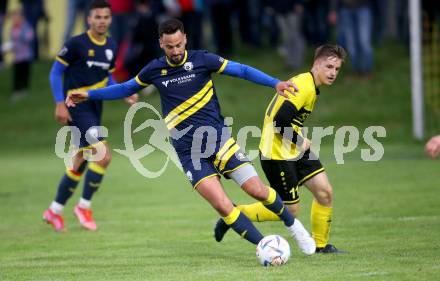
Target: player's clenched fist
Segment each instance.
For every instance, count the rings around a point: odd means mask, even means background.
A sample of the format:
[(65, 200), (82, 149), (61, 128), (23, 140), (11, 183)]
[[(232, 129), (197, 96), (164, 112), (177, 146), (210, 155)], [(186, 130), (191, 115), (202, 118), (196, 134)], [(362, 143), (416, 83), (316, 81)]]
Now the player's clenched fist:
[(84, 101), (88, 99), (88, 93), (85, 91), (81, 92), (71, 92), (67, 97), (65, 102), (68, 107), (75, 107), (77, 103), (83, 102)]

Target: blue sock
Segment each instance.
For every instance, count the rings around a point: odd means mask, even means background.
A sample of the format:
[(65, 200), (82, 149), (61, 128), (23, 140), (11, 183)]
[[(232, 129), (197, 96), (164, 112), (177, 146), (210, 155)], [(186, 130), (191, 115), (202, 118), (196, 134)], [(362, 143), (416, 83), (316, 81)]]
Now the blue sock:
[(76, 171), (68, 169), (62, 178), (60, 182), (58, 187), (57, 192), (55, 199), (56, 202), (60, 204), (65, 205), (68, 199), (71, 197), (75, 190), (81, 178), (81, 176), (85, 169), (87, 162), (88, 161), (84, 161), (79, 168), (78, 171)]
[(262, 202), (265, 207), (279, 216), (286, 226), (290, 226), (293, 225), (295, 219), (292, 215), (284, 205), (280, 197), (275, 190), (269, 187), (269, 196), (267, 200)]
[(249, 219), (236, 208), (234, 207), (231, 213), (227, 216), (222, 218), (226, 224), (230, 225), (230, 227), (242, 237), (254, 244), (258, 244), (263, 237), (263, 236), (255, 227)]
[(93, 162), (88, 164), (88, 171), (86, 172), (82, 197), (83, 198), (90, 201), (93, 195), (98, 189), (102, 181), (105, 172), (105, 168), (100, 166)]

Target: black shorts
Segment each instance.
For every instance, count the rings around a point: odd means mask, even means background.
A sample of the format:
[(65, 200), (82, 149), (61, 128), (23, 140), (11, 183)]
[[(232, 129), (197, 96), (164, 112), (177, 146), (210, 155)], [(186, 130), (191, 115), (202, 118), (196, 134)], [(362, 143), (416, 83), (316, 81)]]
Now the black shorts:
[[(306, 181), (316, 175), (324, 171), (324, 168), (319, 160), (309, 149), (304, 153), (303, 157), (297, 160), (265, 160), (264, 158), (260, 157), (261, 166), (272, 188), (276, 190), (285, 204), (294, 204), (299, 202), (298, 187)], [(309, 160), (310, 156), (317, 160)]]

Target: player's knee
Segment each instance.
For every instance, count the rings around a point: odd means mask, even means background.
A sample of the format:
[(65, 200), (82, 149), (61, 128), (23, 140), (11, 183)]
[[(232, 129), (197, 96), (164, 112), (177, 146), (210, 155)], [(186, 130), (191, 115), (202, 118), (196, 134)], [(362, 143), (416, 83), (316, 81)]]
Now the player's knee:
[(249, 179), (241, 186), (244, 191), (257, 200), (262, 201), (267, 200), (269, 194), (268, 189), (264, 184), (259, 177), (253, 177)]
[(98, 160), (98, 163), (100, 166), (107, 167), (110, 163), (112, 159), (112, 157), (110, 151), (107, 150), (103, 157), (99, 162)]
[(107, 153), (104, 158), (103, 161), (106, 166), (110, 164), (112, 157), (110, 153)]
[(316, 199), (318, 202), (320, 204), (324, 206), (330, 206), (332, 205), (333, 197), (333, 191), (331, 185), (327, 185), (319, 190), (316, 195)]

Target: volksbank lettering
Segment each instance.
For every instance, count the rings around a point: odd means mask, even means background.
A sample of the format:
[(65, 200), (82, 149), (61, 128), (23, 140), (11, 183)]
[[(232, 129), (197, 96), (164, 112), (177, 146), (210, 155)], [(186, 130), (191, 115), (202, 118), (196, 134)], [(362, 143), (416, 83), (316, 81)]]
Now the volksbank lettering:
[(189, 81), (193, 78), (195, 78), (195, 74), (190, 74), (188, 75), (183, 76), (176, 78), (175, 78), (168, 80), (162, 82), (162, 84), (166, 87), (167, 87), (169, 83), (179, 83), (177, 84), (183, 83)]

